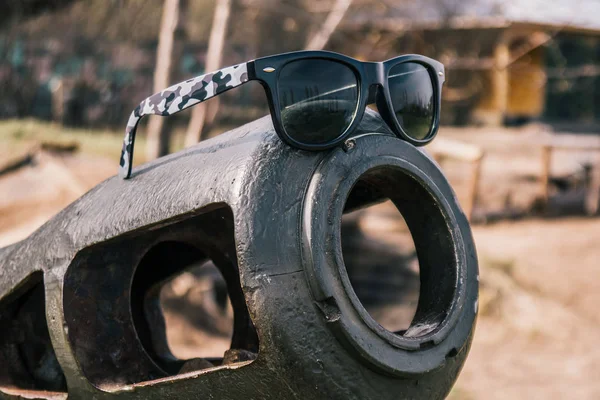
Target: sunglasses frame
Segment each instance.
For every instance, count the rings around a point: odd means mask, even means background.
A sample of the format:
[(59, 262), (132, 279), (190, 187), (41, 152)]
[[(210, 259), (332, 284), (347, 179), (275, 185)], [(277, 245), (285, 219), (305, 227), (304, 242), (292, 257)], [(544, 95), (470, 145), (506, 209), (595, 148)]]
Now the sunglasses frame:
[[(439, 125), (442, 86), (445, 80), (444, 64), (425, 56), (412, 54), (400, 56), (381, 62), (365, 62), (337, 53), (325, 51), (298, 51), (260, 58), (196, 77), (174, 85), (145, 99), (132, 113), (127, 126), (120, 163), (120, 176), (125, 179), (130, 178), (136, 129), (142, 117), (146, 115), (169, 116), (252, 80), (259, 81), (265, 90), (275, 131), (284, 142), (293, 147), (305, 150), (318, 151), (333, 148), (346, 140), (356, 128), (362, 119), (367, 105), (374, 100), (383, 119), (394, 133), (402, 139), (416, 146), (422, 146), (430, 142), (436, 136)], [(358, 99), (352, 122), (338, 137), (328, 142), (316, 144), (310, 144), (299, 142), (286, 133), (282, 120), (278, 87), (280, 71), (288, 64), (295, 61), (317, 59), (337, 62), (350, 68), (356, 77), (358, 88)], [(395, 116), (388, 83), (389, 71), (397, 65), (410, 62), (422, 65), (429, 73), (434, 93), (434, 112), (433, 121), (426, 139), (415, 139), (405, 132)], [(371, 89), (374, 85), (378, 89), (373, 99)]]
[[(334, 147), (345, 140), (352, 133), (363, 117), (369, 98), (370, 87), (374, 85), (383, 90), (383, 100), (380, 96), (377, 100), (378, 111), (384, 120), (396, 135), (416, 146), (421, 146), (427, 144), (434, 138), (439, 126), (439, 119), (441, 104), (441, 92), (445, 77), (444, 66), (440, 62), (421, 55), (404, 55), (382, 62), (363, 62), (341, 54), (324, 51), (300, 51), (261, 58), (248, 63), (249, 78), (257, 80), (262, 84), (266, 91), (271, 114), (275, 128), (280, 138), (291, 146), (306, 150), (324, 150)], [(282, 122), (278, 92), (279, 74), (286, 64), (296, 61), (318, 59), (334, 61), (347, 66), (353, 71), (357, 79), (358, 89), (357, 107), (352, 121), (345, 131), (336, 138), (329, 142), (316, 144), (309, 144), (298, 142), (286, 133)], [(425, 139), (414, 139), (404, 131), (394, 115), (389, 88), (387, 82), (390, 70), (397, 65), (410, 62), (416, 63), (425, 67), (430, 75), (435, 97), (433, 122), (429, 132)]]

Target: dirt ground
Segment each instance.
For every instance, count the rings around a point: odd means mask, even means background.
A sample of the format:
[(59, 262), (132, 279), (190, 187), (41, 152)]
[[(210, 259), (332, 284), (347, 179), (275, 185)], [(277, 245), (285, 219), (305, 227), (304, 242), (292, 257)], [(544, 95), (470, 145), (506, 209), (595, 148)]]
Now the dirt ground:
[(480, 312), (476, 334), (471, 352), (455, 390), (464, 399), (600, 399), (600, 350), (595, 343), (600, 336), (600, 315), (596, 309), (600, 296), (600, 219), (569, 218), (556, 220), (529, 220), (518, 222), (505, 222), (490, 226), (475, 226), (474, 232), (481, 268)]
[[(596, 345), (600, 334), (600, 314), (597, 310), (600, 298), (600, 219), (579, 216), (549, 219), (535, 218), (474, 225), (473, 230), (479, 256), (481, 273), (480, 312), (475, 338), (470, 355), (461, 375), (451, 394), (450, 399), (600, 399), (600, 348)], [(100, 181), (116, 172), (117, 160), (81, 154), (65, 155), (41, 153), (34, 164), (0, 176), (0, 246), (8, 245), (25, 237), (62, 208)], [(486, 152), (480, 189), (480, 209), (499, 209), (508, 205), (526, 210), (537, 197), (539, 186), (535, 179), (539, 174), (539, 140), (550, 136), (537, 126), (519, 130), (443, 129), (439, 134), (480, 145)], [(366, 233), (386, 241), (405, 240), (405, 232), (390, 217), (382, 218), (380, 212), (366, 213), (360, 225)], [(559, 155), (553, 165), (553, 172), (571, 171), (592, 155)], [(442, 165), (461, 199), (464, 184), (461, 163), (450, 162)], [(182, 279), (172, 288), (174, 292), (185, 292), (194, 281)], [(180, 320), (181, 331), (188, 331), (186, 322)], [(187, 346), (193, 346), (194, 340), (180, 340)], [(0, 158), (7, 156), (0, 143)]]

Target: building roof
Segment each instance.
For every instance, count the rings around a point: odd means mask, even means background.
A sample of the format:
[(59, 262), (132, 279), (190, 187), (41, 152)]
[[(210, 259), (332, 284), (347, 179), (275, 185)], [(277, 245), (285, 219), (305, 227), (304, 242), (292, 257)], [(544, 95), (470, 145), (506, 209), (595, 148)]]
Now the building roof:
[(354, 15), (350, 15), (347, 20), (347, 26), (380, 26), (385, 29), (393, 30), (420, 29), (426, 28), (434, 29), (445, 27), (456, 29), (462, 29), (489, 27), (504, 27), (514, 24), (531, 24), (570, 30), (589, 31), (600, 31), (600, 0), (379, 0), (388, 6), (372, 13), (364, 10)]

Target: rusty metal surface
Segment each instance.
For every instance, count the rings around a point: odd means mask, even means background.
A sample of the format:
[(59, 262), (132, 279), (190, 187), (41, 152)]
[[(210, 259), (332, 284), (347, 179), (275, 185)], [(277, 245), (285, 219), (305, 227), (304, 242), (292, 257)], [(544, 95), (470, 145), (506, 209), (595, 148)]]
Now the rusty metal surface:
[[(67, 392), (71, 399), (175, 399), (198, 398), (231, 399), (353, 399), (442, 398), (448, 393), (468, 353), (477, 309), (477, 261), (469, 226), (443, 173), (423, 152), (390, 135), (377, 115), (368, 110), (352, 145), (326, 152), (305, 152), (289, 148), (278, 139), (267, 117), (193, 147), (134, 169), (131, 181), (111, 178), (81, 197), (24, 241), (0, 250), (0, 312), (4, 322), (0, 329), (0, 357), (15, 358), (0, 374), (0, 396), (24, 396), (27, 389), (40, 398)], [(404, 215), (412, 232), (421, 265), (421, 293), (415, 321), (407, 331), (394, 335), (372, 321), (352, 290), (342, 261), (339, 228), (342, 213), (377, 201), (388, 196)], [(156, 285), (193, 261), (212, 260), (224, 277), (234, 310), (234, 335), (224, 360), (178, 360), (170, 355), (163, 336), (147, 333), (165, 324), (151, 309), (156, 302)], [(8, 327), (28, 315), (22, 298), (33, 286), (46, 294), (35, 302), (39, 319), (45, 317), (51, 342), (36, 339), (40, 349), (33, 357), (9, 352), (14, 343), (31, 343), (23, 335), (23, 325)], [(42, 376), (64, 373), (64, 381), (29, 376), (26, 381), (13, 378), (19, 368), (29, 373), (46, 358)], [(45, 336), (31, 325), (35, 338)]]

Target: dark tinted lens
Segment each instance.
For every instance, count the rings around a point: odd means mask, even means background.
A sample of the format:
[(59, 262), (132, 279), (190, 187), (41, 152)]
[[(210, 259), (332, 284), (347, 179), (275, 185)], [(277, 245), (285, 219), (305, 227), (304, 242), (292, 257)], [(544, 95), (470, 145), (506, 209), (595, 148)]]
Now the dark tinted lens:
[(358, 82), (355, 74), (348, 66), (331, 60), (313, 59), (307, 59), (290, 62), (284, 66), (279, 75), (278, 87), (281, 117), (282, 123), (286, 133), (296, 141), (306, 144), (325, 144), (338, 138), (349, 127), (355, 115), (358, 101)]
[(434, 91), (432, 81), (428, 71), (423, 65), (416, 63), (409, 62), (396, 65), (390, 71), (388, 77), (388, 83), (392, 104), (396, 118), (406, 134), (415, 139), (421, 140), (426, 139), (431, 130), (434, 118), (435, 107), (434, 102)]

